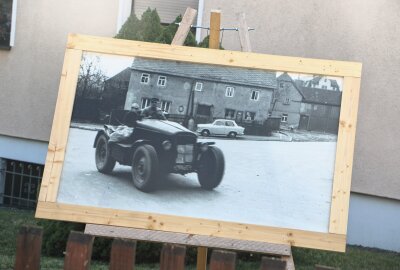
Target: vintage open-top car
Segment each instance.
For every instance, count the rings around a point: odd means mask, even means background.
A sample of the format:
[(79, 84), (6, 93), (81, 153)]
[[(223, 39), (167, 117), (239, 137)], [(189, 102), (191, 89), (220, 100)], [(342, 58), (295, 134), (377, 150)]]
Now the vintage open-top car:
[[(197, 135), (184, 127), (177, 123), (166, 120), (148, 119), (142, 119), (138, 116), (128, 117), (130, 123), (123, 123), (122, 119), (127, 119), (125, 114), (131, 114), (132, 112), (121, 110), (116, 110), (111, 113), (110, 123), (104, 126), (104, 130), (98, 131), (94, 141), (96, 166), (99, 172), (107, 174), (111, 173), (116, 163), (117, 162), (123, 165), (128, 165), (132, 167), (132, 177), (134, 185), (140, 190), (147, 192), (153, 190), (157, 187), (157, 182), (169, 173), (178, 173), (182, 175), (193, 172), (197, 173), (199, 182), (202, 188), (210, 190), (218, 186), (223, 178), (225, 165), (223, 153), (219, 148), (215, 147), (213, 142), (197, 142)], [(125, 124), (134, 128), (131, 135), (123, 141), (119, 142), (110, 141), (110, 137), (116, 131), (118, 124)]]

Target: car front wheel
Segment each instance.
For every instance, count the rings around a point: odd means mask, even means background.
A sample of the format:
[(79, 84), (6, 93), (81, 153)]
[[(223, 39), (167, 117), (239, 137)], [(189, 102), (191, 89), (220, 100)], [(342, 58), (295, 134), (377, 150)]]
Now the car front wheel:
[(202, 130), (201, 135), (205, 137), (206, 137), (210, 135), (210, 132), (207, 130)]
[(107, 174), (112, 172), (112, 171), (115, 166), (116, 162), (111, 156), (107, 137), (103, 134), (104, 135), (100, 135), (96, 142), (95, 159), (97, 169), (99, 172)]
[(231, 131), (233, 132), (229, 132), (228, 137), (231, 138), (236, 138), (237, 134), (238, 133)]
[(132, 164), (132, 179), (135, 187), (142, 191), (147, 192), (154, 190), (156, 187), (159, 174), (159, 163), (157, 153), (153, 146), (149, 145), (142, 145), (136, 149), (133, 155)]
[(199, 182), (202, 188), (209, 190), (211, 190), (218, 186), (221, 182), (223, 178), (225, 165), (224, 156), (222, 152), (218, 147), (210, 146), (206, 152), (202, 153), (199, 162), (197, 173)]

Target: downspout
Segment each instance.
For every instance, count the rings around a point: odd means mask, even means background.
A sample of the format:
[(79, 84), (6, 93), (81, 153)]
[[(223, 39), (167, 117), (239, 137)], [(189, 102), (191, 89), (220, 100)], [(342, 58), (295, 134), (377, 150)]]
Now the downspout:
[[(198, 7), (197, 20), (196, 25), (198, 26), (202, 26), (203, 17), (204, 9), (204, 0), (199, 0)], [(202, 29), (200, 28), (196, 28), (196, 41), (197, 43), (201, 42), (201, 35)]]

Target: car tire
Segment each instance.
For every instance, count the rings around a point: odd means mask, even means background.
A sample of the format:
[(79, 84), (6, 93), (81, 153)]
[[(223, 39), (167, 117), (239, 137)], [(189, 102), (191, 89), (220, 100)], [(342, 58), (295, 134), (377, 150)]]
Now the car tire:
[(113, 169), (115, 166), (116, 162), (111, 156), (107, 137), (103, 134), (98, 137), (96, 144), (95, 155), (95, 159), (97, 170), (102, 173), (107, 174), (111, 173)]
[(197, 173), (199, 182), (202, 188), (207, 190), (211, 190), (217, 187), (221, 182), (223, 178), (225, 165), (224, 156), (222, 152), (218, 147), (210, 146), (207, 151), (201, 154), (198, 165)]
[(205, 137), (208, 137), (210, 134), (209, 130), (205, 130), (207, 129), (201, 131), (201, 135)]
[(133, 183), (137, 189), (146, 192), (150, 192), (156, 188), (159, 175), (159, 162), (158, 158), (157, 153), (154, 147), (150, 145), (142, 145), (135, 150), (133, 155), (132, 162), (132, 177)]
[(236, 138), (237, 134), (238, 133), (232, 131), (228, 133), (228, 137), (231, 138)]

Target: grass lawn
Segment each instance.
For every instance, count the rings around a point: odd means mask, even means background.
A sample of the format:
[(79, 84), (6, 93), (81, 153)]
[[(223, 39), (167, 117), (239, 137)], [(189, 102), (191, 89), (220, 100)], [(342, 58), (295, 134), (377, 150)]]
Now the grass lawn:
[[(352, 246), (348, 246), (346, 253), (340, 253), (298, 248), (294, 248), (293, 252), (296, 269), (301, 270), (312, 270), (316, 264), (326, 265), (342, 269), (357, 270), (377, 269), (378, 270), (400, 270), (400, 254), (398, 253)], [(34, 213), (31, 211), (18, 210), (6, 208), (0, 208), (0, 230), (1, 234), (0, 241), (0, 269), (13, 269), (16, 246), (16, 239), (20, 226), (25, 225), (37, 225), (37, 221), (34, 217)], [(236, 269), (241, 270), (259, 269), (260, 263), (260, 258), (256, 255), (252, 257), (240, 254), (239, 258), (246, 257), (250, 259), (238, 259)], [(47, 257), (43, 256), (41, 262), (41, 269), (63, 269), (63, 258), (57, 257)], [(108, 262), (92, 261), (91, 265), (91, 269), (108, 269)], [(160, 269), (158, 264), (139, 264), (135, 269), (142, 270)], [(189, 265), (186, 269), (191, 270), (195, 269), (195, 265)]]

